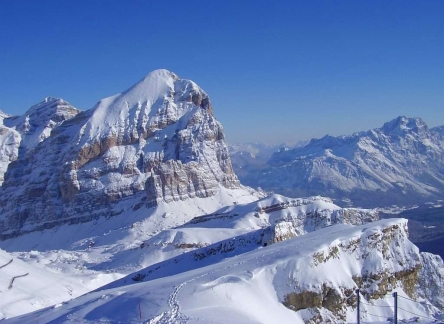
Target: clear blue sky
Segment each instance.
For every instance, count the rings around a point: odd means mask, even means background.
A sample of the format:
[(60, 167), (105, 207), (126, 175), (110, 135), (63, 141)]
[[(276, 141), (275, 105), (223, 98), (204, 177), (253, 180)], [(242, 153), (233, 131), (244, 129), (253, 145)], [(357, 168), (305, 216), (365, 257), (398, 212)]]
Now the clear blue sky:
[(154, 0), (148, 1), (0, 0), (0, 109), (11, 114), (22, 114), (31, 106), (47, 96), (61, 97), (82, 110), (89, 109), (100, 99), (123, 91), (154, 69), (165, 68), (200, 85), (211, 97), (217, 118), (223, 123), (228, 140), (232, 142), (263, 141), (278, 142), (349, 133), (381, 126), (384, 122), (401, 115), (423, 118), (429, 126), (444, 125), (444, 1), (385, 1), (381, 0), (363, 1), (254, 1)]

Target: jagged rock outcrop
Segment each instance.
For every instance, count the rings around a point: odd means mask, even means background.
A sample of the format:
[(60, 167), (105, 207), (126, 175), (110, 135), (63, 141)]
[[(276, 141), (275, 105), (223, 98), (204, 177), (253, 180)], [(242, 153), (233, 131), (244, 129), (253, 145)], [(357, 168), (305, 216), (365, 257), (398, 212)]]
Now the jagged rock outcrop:
[(1, 120), (0, 129), (0, 184), (3, 183), (5, 173), (10, 163), (18, 158), (18, 151), (20, 144), (21, 138), (20, 133), (15, 130), (15, 129), (4, 126), (3, 123), (4, 119), (9, 117), (9, 116), (0, 111), (0, 122)]
[(31, 107), (23, 116), (11, 116), (0, 112), (0, 185), (4, 179), (4, 174), (7, 170), (10, 163), (17, 160), (20, 155), (29, 154), (29, 151), (50, 136), (52, 130), (58, 127), (62, 122), (75, 116), (79, 111), (68, 103), (61, 99), (57, 98), (47, 97), (40, 103)]
[(62, 99), (58, 98), (48, 97), (41, 102), (33, 106), (22, 116), (13, 116), (6, 118), (3, 122), (5, 126), (12, 128), (19, 132), (22, 136), (21, 147), (26, 150), (32, 149), (51, 135), (51, 131), (59, 126), (63, 122), (76, 116), (80, 111)]
[[(240, 184), (233, 171), (221, 124), (215, 119), (208, 95), (192, 81), (181, 79), (173, 73), (166, 70), (158, 70), (149, 74), (138, 83), (123, 93), (101, 100), (93, 109), (80, 113), (70, 108), (70, 116), (54, 115), (61, 118), (49, 120), (41, 114), (54, 106), (41, 104), (32, 108), (34, 114), (18, 118), (14, 126), (24, 130), (28, 140), (21, 145), (26, 148), (32, 147), (32, 154), (19, 154), (18, 159), (9, 165), (1, 192), (0, 201), (1, 212), (0, 229), (3, 238), (19, 235), (22, 231), (29, 231), (52, 227), (60, 224), (84, 222), (102, 216), (112, 216), (122, 212), (119, 202), (130, 199), (134, 204), (142, 202), (146, 208), (163, 201), (182, 200), (192, 197), (208, 197), (214, 195), (220, 187), (239, 188)], [(33, 124), (33, 116), (40, 116), (43, 121)], [(61, 125), (52, 126), (65, 120)], [(36, 141), (37, 134), (41, 134)]]
[[(349, 263), (350, 269), (344, 270), (351, 275), (354, 284), (344, 283), (349, 280), (338, 279), (333, 277), (344, 277), (338, 273), (332, 274), (331, 281), (327, 276), (325, 281), (317, 279), (314, 284), (306, 284), (315, 278), (309, 269), (295, 272), (292, 283), (293, 291), (283, 295), (283, 304), (294, 311), (303, 311), (311, 316), (304, 322), (311, 323), (323, 323), (327, 321), (340, 322), (347, 320), (347, 309), (356, 309), (357, 301), (355, 293), (356, 288), (360, 289), (362, 302), (361, 309), (367, 305), (374, 305), (371, 309), (386, 307), (391, 292), (401, 289), (407, 297), (419, 302), (424, 299), (431, 300), (430, 296), (423, 296), (421, 287), (420, 273), (424, 265), (423, 259), (417, 248), (408, 240), (407, 221), (403, 220), (380, 228), (376, 230), (363, 232), (362, 235), (351, 237), (342, 241), (333, 243), (321, 250), (312, 253), (311, 260), (307, 259), (314, 273), (331, 269), (339, 270), (339, 263), (344, 262)], [(439, 275), (439, 269), (431, 267), (427, 270), (435, 276)]]
[(361, 206), (371, 207), (387, 205), (429, 201), (442, 198), (444, 191), (444, 145), (442, 127), (430, 128), (419, 118), (398, 117), (379, 128), (346, 136), (326, 136), (320, 139), (313, 139), (305, 147), (278, 151), (271, 157), (266, 166), (242, 176), (240, 181), (251, 186), (259, 186), (266, 190), (271, 190), (289, 196), (302, 196), (320, 194), (337, 199), (347, 198)]

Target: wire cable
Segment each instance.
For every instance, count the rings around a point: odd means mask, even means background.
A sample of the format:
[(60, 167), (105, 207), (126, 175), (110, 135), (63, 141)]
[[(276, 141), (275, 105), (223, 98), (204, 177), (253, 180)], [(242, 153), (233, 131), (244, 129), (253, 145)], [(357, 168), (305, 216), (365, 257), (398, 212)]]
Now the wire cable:
[[(391, 305), (385, 306), (380, 306), (374, 305), (367, 303), (361, 301), (363, 300), (360, 300), (360, 304), (362, 304), (375, 307), (392, 307), (392, 308), (395, 306), (389, 306)], [(361, 297), (364, 297), (365, 300), (365, 296), (359, 291), (359, 294), (363, 296)]]
[(408, 311), (398, 306), (398, 309), (400, 309), (404, 311), (413, 315), (415, 315), (423, 318), (435, 320), (437, 319), (425, 316), (419, 315), (415, 313)]
[(364, 315), (368, 315), (377, 317), (382, 318), (388, 319), (387, 318), (389, 317), (385, 316), (382, 316), (373, 314), (366, 312), (365, 311)]
[(421, 304), (425, 304), (433, 307), (437, 307), (429, 303), (425, 302), (419, 302), (409, 298), (401, 296), (398, 295), (398, 297), (408, 300), (409, 300), (416, 303)]
[(388, 308), (388, 307), (392, 308), (395, 306), (389, 306), (391, 305), (386, 306), (382, 306), (374, 305), (360, 301), (360, 304), (362, 304), (374, 307), (381, 307)]

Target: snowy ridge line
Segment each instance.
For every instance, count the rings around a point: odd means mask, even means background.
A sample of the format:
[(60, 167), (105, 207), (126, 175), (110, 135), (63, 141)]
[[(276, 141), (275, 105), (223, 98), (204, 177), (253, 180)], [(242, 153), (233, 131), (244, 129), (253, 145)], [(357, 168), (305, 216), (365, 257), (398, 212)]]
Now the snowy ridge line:
[[(198, 276), (190, 279), (184, 282), (175, 288), (173, 292), (168, 299), (171, 310), (171, 317), (163, 321), (164, 315), (152, 324), (174, 324), (176, 323), (185, 324), (188, 319), (185, 315), (180, 312), (180, 304), (177, 299), (180, 292), (184, 286), (194, 281), (202, 278), (206, 276), (210, 275), (230, 269), (237, 267), (246, 263), (261, 259), (267, 256), (278, 253), (283, 250), (288, 248), (284, 246), (280, 248), (270, 251), (259, 256), (255, 256), (251, 258), (241, 261), (231, 265), (214, 270), (209, 271)], [(180, 321), (177, 320), (179, 316)]]
[[(138, 271), (121, 279), (124, 283), (131, 278), (133, 283), (137, 283), (150, 281), (205, 267), (212, 264), (211, 262), (217, 263), (222, 254), (226, 258), (230, 258), (244, 253), (252, 251), (262, 246), (263, 241), (270, 235), (271, 230), (271, 226), (263, 229), (259, 229), (245, 234), (229, 238), (195, 250), (187, 252), (170, 259), (165, 260)], [(166, 273), (162, 270), (169, 267), (173, 264), (178, 265), (184, 263), (183, 267), (174, 267), (175, 271)], [(98, 288), (96, 291), (116, 287), (113, 282), (103, 287)], [(191, 260), (194, 263), (186, 263)]]
[[(289, 208), (290, 207), (300, 207), (300, 206), (312, 204), (316, 201), (323, 201), (329, 203), (334, 203), (331, 199), (325, 197), (319, 196), (313, 196), (309, 197), (294, 199), (290, 200), (292, 201), (283, 202), (267, 206), (257, 206), (256, 211), (261, 214), (264, 213), (269, 213)], [(239, 216), (239, 213), (214, 213), (206, 215), (194, 217), (194, 218), (184, 225), (195, 224), (212, 220), (221, 219), (231, 219), (235, 217)]]
[[(303, 211), (298, 209), (302, 207), (290, 207), (292, 216), (285, 213), (275, 212), (257, 217), (255, 210), (258, 204), (270, 205), (285, 198), (279, 195), (274, 195), (260, 201), (237, 206), (228, 213), (219, 213), (225, 216), (229, 214), (233, 224), (228, 226), (245, 226), (246, 220), (249, 226), (254, 226), (247, 232), (241, 233), (234, 231), (233, 236), (226, 233), (219, 240), (206, 238), (204, 233), (200, 241), (187, 236), (193, 231), (200, 228), (199, 232), (205, 233), (206, 227), (194, 228), (187, 223), (174, 228), (172, 234), (175, 238), (185, 235), (181, 240), (160, 238), (160, 242), (171, 244), (176, 248), (194, 249), (193, 250), (170, 258), (164, 259), (141, 270), (131, 278), (128, 274), (124, 279), (128, 281), (147, 281), (170, 275), (177, 274), (176, 269), (191, 270), (190, 265), (197, 268), (202, 267), (221, 257), (226, 257), (250, 251), (265, 245), (271, 244), (328, 226), (344, 223), (358, 225), (369, 222), (366, 214), (359, 215), (346, 219), (340, 213), (342, 209), (333, 204), (319, 204)], [(220, 222), (211, 215), (206, 220), (216, 222), (216, 224), (208, 224), (209, 228), (224, 228), (229, 222)], [(160, 244), (156, 239), (151, 243), (145, 241), (141, 244), (141, 248), (153, 244)], [(180, 267), (169, 267), (173, 263), (184, 265)], [(160, 269), (168, 268), (167, 273)], [(107, 288), (115, 287), (111, 284)], [(234, 218), (235, 214), (241, 215)], [(371, 220), (377, 220), (374, 216)], [(194, 261), (200, 262), (194, 265)]]
[(212, 220), (216, 220), (217, 219), (221, 220), (226, 219), (231, 219), (240, 215), (237, 213), (232, 213), (234, 214), (228, 213), (216, 213), (212, 214), (200, 216), (195, 217), (187, 223), (181, 226), (192, 224), (195, 224), (205, 222)]
[[(170, 313), (170, 317), (166, 318), (168, 312), (161, 314), (161, 317), (156, 317), (156, 321), (150, 322), (151, 323), (165, 324), (180, 323), (186, 323), (187, 319), (185, 315), (180, 312), (180, 304), (177, 300), (181, 290), (187, 285), (194, 281), (209, 275), (237, 267), (243, 264), (258, 260), (273, 254), (278, 254), (284, 250), (288, 250), (288, 246), (283, 245), (277, 249), (273, 249), (267, 253), (266, 253), (246, 259), (228, 266), (206, 272), (196, 277), (190, 279), (182, 283), (174, 289), (169, 298), (169, 304), (171, 309)], [(387, 318), (386, 316), (375, 315), (376, 317)], [(346, 299), (353, 297), (353, 295), (346, 297)], [(373, 306), (379, 307), (376, 305), (368, 305)], [(369, 312), (368, 315), (372, 315)]]
[(268, 206), (259, 206), (257, 209), (258, 213), (262, 214), (263, 213), (268, 213), (284, 209), (291, 207), (299, 207), (299, 206), (312, 204), (315, 201), (323, 201), (329, 203), (334, 203), (331, 199), (319, 196), (311, 196), (313, 197), (308, 197), (296, 199), (294, 199), (289, 202), (284, 202), (275, 204)]

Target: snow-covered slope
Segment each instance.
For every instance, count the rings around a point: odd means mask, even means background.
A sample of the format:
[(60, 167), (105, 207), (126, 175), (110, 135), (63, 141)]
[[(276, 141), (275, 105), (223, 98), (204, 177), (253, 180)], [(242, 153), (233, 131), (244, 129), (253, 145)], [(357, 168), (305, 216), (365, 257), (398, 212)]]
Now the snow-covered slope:
[[(378, 219), (378, 215), (374, 210), (348, 209), (340, 208), (332, 203), (330, 199), (322, 197), (311, 197), (296, 199), (292, 199), (278, 195), (272, 195), (256, 202), (224, 208), (215, 213), (198, 217), (183, 225), (163, 231), (142, 243), (139, 247), (148, 255), (158, 255), (160, 251), (166, 256), (165, 261), (156, 263), (136, 275), (143, 280), (162, 277), (193, 269), (188, 267), (204, 266), (218, 261), (222, 256), (230, 257), (315, 231), (327, 227), (338, 224), (348, 224), (359, 225), (372, 222)], [(181, 255), (177, 252), (172, 255), (171, 248), (182, 252), (196, 250), (192, 253), (186, 253)], [(200, 261), (197, 265), (189, 260)], [(117, 283), (112, 283), (110, 287), (115, 287)]]
[[(355, 322), (357, 300), (354, 290), (359, 287), (361, 294), (361, 317), (364, 322), (380, 321), (393, 317), (391, 292), (398, 291), (398, 319), (411, 319), (417, 315), (431, 318), (437, 315), (438, 308), (428, 305), (430, 301), (419, 295), (421, 256), (415, 246), (408, 241), (406, 234), (406, 221), (401, 219), (380, 221), (360, 226), (344, 225), (331, 226), (302, 236), (225, 259), (223, 255), (210, 265), (185, 272), (176, 271), (176, 275), (133, 284), (134, 280), (124, 279), (116, 283), (114, 288), (100, 289), (59, 306), (5, 321), (9, 323), (66, 323), (74, 322), (85, 323), (247, 323), (292, 323)], [(189, 259), (189, 263), (197, 264), (202, 261)]]
[[(243, 253), (335, 224), (361, 224), (370, 222), (378, 218), (377, 212), (371, 210), (343, 209), (333, 204), (328, 198), (312, 197), (292, 199), (278, 195), (273, 195), (250, 203), (251, 195), (246, 195), (242, 189), (234, 190), (228, 192), (221, 190), (216, 196), (159, 204), (149, 217), (139, 210), (109, 218), (100, 218), (93, 222), (59, 226), (55, 228), (32, 232), (0, 242), (2, 248), (11, 252), (14, 257), (32, 265), (44, 266), (52, 271), (65, 273), (68, 278), (79, 278), (84, 281), (91, 280), (105, 284), (116, 278), (124, 276), (150, 266), (157, 269), (153, 275), (164, 275), (185, 271), (190, 264), (187, 260), (191, 257), (203, 261), (193, 266), (207, 265), (218, 261), (221, 256), (226, 257)], [(183, 253), (200, 250), (191, 255)], [(97, 285), (90, 284), (88, 288), (96, 288)], [(164, 267), (172, 264), (176, 265), (168, 269)], [(26, 299), (19, 301), (25, 303), (30, 301)], [(9, 303), (4, 307), (12, 307)]]
[[(61, 225), (56, 228), (33, 232), (0, 242), (0, 247), (13, 252), (15, 256), (27, 261), (38, 260), (53, 269), (65, 268), (68, 272), (77, 269), (86, 269), (124, 275), (142, 268), (177, 256), (185, 252), (204, 247), (208, 247), (226, 240), (238, 241), (249, 240), (250, 242), (244, 249), (254, 249), (259, 246), (304, 234), (334, 224), (364, 224), (378, 219), (378, 215), (374, 210), (343, 209), (333, 204), (329, 199), (321, 197), (312, 197), (297, 199), (292, 199), (277, 195), (273, 195), (254, 202), (249, 202), (251, 195), (243, 195), (243, 190), (233, 191), (231, 196), (222, 195), (222, 189), (217, 196), (200, 199), (163, 203), (155, 208), (148, 217), (139, 210), (107, 219), (102, 218), (90, 223), (70, 225)], [(32, 251), (40, 251), (37, 259)], [(237, 204), (229, 206), (234, 200)]]
[[(32, 154), (19, 154), (16, 162), (9, 166), (0, 194), (0, 237), (4, 239), (30, 232), (54, 227), (66, 223), (81, 223), (104, 217), (109, 217), (138, 210), (148, 216), (153, 212), (150, 208), (160, 203), (215, 196), (219, 191), (243, 190), (245, 195), (249, 194), (249, 190), (244, 190), (233, 172), (221, 124), (214, 118), (213, 111), (208, 95), (192, 81), (181, 79), (173, 73), (165, 70), (155, 70), (138, 83), (123, 93), (101, 100), (93, 109), (79, 113), (51, 131), (51, 136), (34, 147), (37, 134), (47, 134), (47, 128), (43, 131), (33, 131), (31, 122), (28, 130), (26, 143), (34, 148)], [(30, 109), (40, 116), (47, 109), (40, 104)], [(15, 127), (27, 125), (28, 117), (16, 119)], [(30, 113), (29, 121), (35, 114)], [(252, 202), (255, 197), (250, 194)]]
[(243, 177), (244, 183), (292, 196), (319, 194), (339, 199), (346, 197), (358, 204), (368, 206), (400, 204), (439, 198), (444, 194), (444, 143), (440, 128), (429, 130), (426, 124), (419, 118), (398, 117), (379, 128), (347, 136), (326, 136), (320, 139), (314, 139), (305, 147), (275, 153), (268, 163), (269, 167)]
[[(64, 273), (60, 271), (51, 270), (43, 265), (35, 263), (34, 264), (26, 263), (0, 249), (0, 319), (7, 317), (11, 317), (43, 308), (77, 297), (111, 280), (118, 278), (119, 276), (81, 273), (79, 272), (76, 276), (71, 273)], [(39, 252), (33, 250), (32, 256), (37, 260)]]

